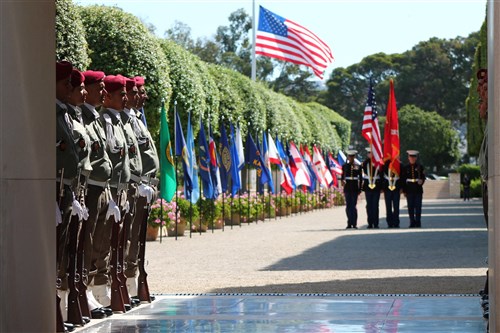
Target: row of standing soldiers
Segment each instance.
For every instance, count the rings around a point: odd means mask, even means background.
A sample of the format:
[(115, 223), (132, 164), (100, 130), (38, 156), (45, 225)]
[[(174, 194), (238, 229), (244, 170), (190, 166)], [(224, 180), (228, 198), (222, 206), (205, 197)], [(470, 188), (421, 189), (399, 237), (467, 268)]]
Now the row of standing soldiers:
[(384, 191), (388, 228), (400, 228), (399, 215), (400, 196), (402, 192), (406, 196), (411, 228), (421, 228), (421, 215), (423, 192), (423, 185), (425, 181), (424, 167), (417, 162), (418, 150), (407, 150), (409, 163), (401, 167), (400, 175), (395, 174), (389, 167), (389, 160), (381, 167), (373, 162), (371, 149), (367, 147), (368, 157), (361, 165), (355, 163), (355, 156), (358, 151), (352, 150), (347, 151), (347, 161), (342, 167), (342, 181), (346, 204), (347, 228), (357, 228), (357, 201), (361, 190), (365, 192), (367, 214), (368, 218), (368, 228), (379, 228), (379, 201), (381, 192)]
[(82, 73), (68, 61), (56, 62), (56, 168), (57, 185), (56, 202), (57, 258), (56, 262), (57, 312), (57, 332), (71, 331), (76, 326), (82, 326), (92, 318), (101, 318), (126, 311), (142, 302), (151, 302), (153, 297), (149, 293), (144, 266), (145, 234), (150, 205), (157, 192), (156, 174), (159, 167), (158, 155), (150, 133), (142, 120), (145, 114), (141, 111), (148, 97), (143, 77), (128, 78), (120, 75), (106, 75), (102, 72), (89, 70)]

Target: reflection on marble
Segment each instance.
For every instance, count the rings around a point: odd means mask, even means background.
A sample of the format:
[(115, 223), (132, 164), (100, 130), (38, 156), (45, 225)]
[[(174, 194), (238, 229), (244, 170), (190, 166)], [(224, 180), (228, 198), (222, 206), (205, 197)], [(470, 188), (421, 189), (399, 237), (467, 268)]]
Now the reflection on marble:
[(483, 318), (478, 295), (354, 295), (350, 296), (336, 295), (255, 295), (251, 294), (219, 295), (204, 294), (192, 296), (161, 295), (151, 304), (141, 306), (125, 314), (111, 316), (107, 319), (93, 321), (76, 332), (144, 333), (157, 332), (242, 332), (277, 332), (281, 333), (296, 332), (374, 333), (461, 332), (473, 333), (486, 331), (486, 322)]

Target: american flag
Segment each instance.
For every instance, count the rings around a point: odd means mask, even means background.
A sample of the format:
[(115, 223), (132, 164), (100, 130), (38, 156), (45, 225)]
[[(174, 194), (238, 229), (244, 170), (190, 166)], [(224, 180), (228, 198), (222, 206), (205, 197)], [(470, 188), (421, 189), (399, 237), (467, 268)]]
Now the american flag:
[(323, 79), (323, 74), (326, 68), (334, 59), (331, 51), (328, 45), (312, 32), (306, 28), (290, 20), (284, 18), (260, 6), (259, 21), (256, 37), (256, 54), (262, 55), (310, 67), (319, 78)]
[(376, 108), (376, 104), (374, 98), (373, 85), (370, 79), (370, 83), (367, 100), (364, 112), (363, 122), (362, 129), (362, 135), (368, 142), (371, 147), (373, 161), (377, 164), (384, 165), (383, 158), (382, 145), (378, 121), (378, 116)]

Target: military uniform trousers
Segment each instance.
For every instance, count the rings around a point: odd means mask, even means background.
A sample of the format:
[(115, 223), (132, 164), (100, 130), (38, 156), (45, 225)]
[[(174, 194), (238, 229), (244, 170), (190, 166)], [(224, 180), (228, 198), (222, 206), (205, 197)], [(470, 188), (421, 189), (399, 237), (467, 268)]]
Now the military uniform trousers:
[(376, 190), (371, 190), (365, 191), (366, 206), (368, 227), (374, 227), (378, 228), (379, 224), (379, 206), (380, 194), (380, 190), (374, 189)]
[[(111, 235), (113, 227), (113, 223), (116, 223), (113, 216), (106, 220), (105, 217), (106, 213), (104, 213), (104, 219), (96, 222), (93, 239), (93, 255), (91, 271), (96, 273), (93, 278), (94, 285), (106, 285), (110, 282), (109, 275), (109, 263), (111, 248)], [(110, 192), (111, 192), (111, 196), (115, 202), (120, 208), (121, 213), (123, 218), (124, 211), (121, 209), (125, 206), (126, 198), (126, 192), (124, 192), (120, 199), (118, 196), (117, 188), (111, 187)]]
[[(137, 266), (136, 262), (137, 260), (139, 232), (140, 228), (140, 223), (136, 223), (137, 206), (140, 197), (138, 195), (137, 183), (130, 183), (128, 189), (127, 195), (130, 206), (129, 212), (125, 214), (124, 221), (124, 226), (129, 226), (126, 230), (122, 228), (121, 232), (126, 232), (127, 243), (125, 246), (125, 250), (124, 257), (125, 265), (124, 272), (127, 277), (133, 277), (134, 275), (130, 276), (126, 275), (129, 270), (129, 257), (135, 256), (135, 260), (130, 260), (132, 263), (130, 264)], [(131, 238), (135, 239), (132, 247), (129, 245), (132, 244)], [(131, 251), (136, 253), (130, 253), (130, 249)], [(137, 241), (137, 245), (135, 244)]]
[(359, 192), (355, 191), (345, 191), (344, 193), (345, 197), (346, 205), (347, 224), (348, 227), (356, 227), (357, 225), (357, 218), (358, 216), (356, 207), (358, 198)]
[(96, 230), (101, 231), (106, 222), (106, 214), (109, 207), (110, 191), (101, 186), (93, 185), (88, 185), (86, 202), (89, 213), (89, 217), (87, 221), (84, 252), (84, 268), (87, 270), (89, 277), (88, 283), (90, 283), (97, 272), (96, 264), (95, 263), (98, 259), (99, 253), (97, 245), (102, 241), (100, 232), (95, 232)]
[[(69, 261), (68, 260), (68, 254), (69, 226), (71, 219), (73, 197), (73, 193), (68, 185), (64, 185), (63, 189), (64, 193), (59, 207), (62, 212), (62, 223), (56, 226), (56, 265), (57, 273), (56, 271), (57, 279), (58, 289), (64, 290), (68, 289), (67, 277)], [(57, 184), (57, 196), (56, 200), (59, 200), (59, 181)]]
[(399, 228), (400, 224), (399, 216), (400, 196), (400, 190), (398, 189), (392, 191), (387, 188), (384, 192), (385, 205), (386, 209), (386, 220), (389, 228)]
[(410, 220), (410, 227), (421, 227), (421, 215), (422, 203), (423, 193), (407, 193), (406, 196), (407, 200), (408, 212)]
[(139, 252), (140, 241), (139, 237), (143, 220), (147, 212), (145, 208), (147, 205), (147, 198), (142, 196), (138, 196), (135, 212), (135, 215), (131, 225), (128, 240), (128, 244), (127, 251), (125, 259), (126, 265), (125, 275), (128, 279), (136, 276), (137, 268), (138, 250)]

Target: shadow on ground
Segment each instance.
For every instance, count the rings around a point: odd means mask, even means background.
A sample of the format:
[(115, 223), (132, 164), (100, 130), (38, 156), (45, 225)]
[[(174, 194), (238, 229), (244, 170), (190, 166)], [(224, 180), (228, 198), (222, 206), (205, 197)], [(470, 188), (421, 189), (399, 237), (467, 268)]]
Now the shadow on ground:
[(419, 276), (415, 277), (375, 278), (363, 279), (335, 280), (320, 282), (307, 282), (296, 284), (282, 284), (264, 285), (241, 287), (235, 286), (216, 289), (209, 291), (215, 293), (304, 293), (308, 294), (317, 293), (340, 294), (476, 294), (484, 287), (485, 277), (479, 276), (446, 276), (434, 277)]

